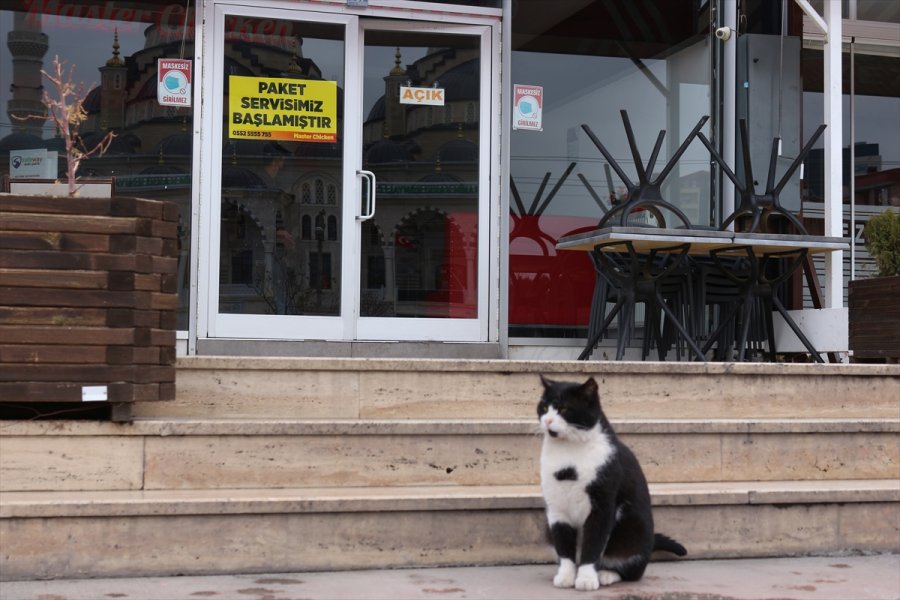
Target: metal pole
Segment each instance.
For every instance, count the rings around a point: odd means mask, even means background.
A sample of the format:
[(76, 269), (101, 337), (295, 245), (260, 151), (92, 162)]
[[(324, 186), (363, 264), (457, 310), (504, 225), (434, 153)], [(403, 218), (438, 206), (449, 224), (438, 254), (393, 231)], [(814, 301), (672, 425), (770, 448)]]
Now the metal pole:
[(502, 0), (501, 50), (500, 54), (501, 68), (501, 94), (502, 102), (499, 109), (501, 116), (500, 126), (502, 143), (500, 147), (500, 173), (501, 185), (499, 213), (499, 244), (500, 250), (499, 263), (499, 305), (497, 313), (498, 339), (502, 358), (509, 358), (509, 230), (510, 184), (510, 148), (511, 122), (509, 112), (512, 107), (511, 95), (512, 87), (511, 33), (512, 19), (512, 0)]
[[(724, 55), (720, 73), (723, 78), (723, 116), (720, 128), (722, 139), (722, 153), (726, 164), (734, 165), (736, 153), (736, 73), (737, 39), (738, 35), (737, 0), (724, 0), (724, 26), (732, 28), (734, 32), (730, 40), (724, 46)], [(720, 220), (724, 220), (725, 216), (733, 213), (735, 208), (734, 185), (726, 184), (723, 191)]]
[(850, 99), (849, 112), (850, 140), (850, 253), (850, 279), (855, 281), (856, 239), (855, 198), (856, 185), (855, 187), (855, 142), (856, 138), (855, 133), (855, 36), (850, 40)]
[[(207, 184), (200, 155), (204, 144), (211, 145), (211, 128), (204, 129), (204, 116), (202, 108), (205, 95), (206, 77), (201, 77), (202, 84), (195, 87), (193, 122), (192, 172), (199, 175), (192, 180), (190, 218), (191, 227), (190, 242), (189, 317), (188, 324), (188, 340), (187, 355), (196, 355), (200, 331), (205, 336), (209, 335), (209, 301), (208, 278), (202, 286), (207, 289), (201, 291), (200, 286), (201, 250), (201, 237), (209, 244), (209, 238), (202, 234), (200, 215), (201, 187), (206, 188)], [(203, 5), (195, 7), (191, 14), (185, 13), (185, 21), (192, 15), (194, 19), (194, 29), (193, 62), (195, 73), (202, 74), (204, 65), (203, 55), (205, 27), (207, 23), (213, 23), (211, 16), (212, 9)], [(208, 252), (219, 252), (217, 248)], [(186, 220), (188, 215), (181, 215)]]

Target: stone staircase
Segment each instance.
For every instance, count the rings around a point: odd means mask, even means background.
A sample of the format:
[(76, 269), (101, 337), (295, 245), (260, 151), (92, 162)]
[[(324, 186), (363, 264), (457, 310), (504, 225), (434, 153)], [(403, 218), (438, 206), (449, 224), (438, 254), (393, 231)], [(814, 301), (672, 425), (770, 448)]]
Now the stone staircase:
[(276, 359), (193, 357), (179, 360), (176, 401), (136, 405), (132, 424), (79, 421), (0, 421), (0, 578), (5, 580), (84, 577), (294, 571), (444, 565), (510, 564), (551, 561), (538, 485), (539, 438), (535, 433), (539, 372), (558, 379), (598, 378), (604, 407), (621, 437), (638, 453), (651, 484), (658, 529), (684, 542), (693, 558), (743, 557), (900, 551), (900, 366), (877, 365), (724, 364), (341, 359)]

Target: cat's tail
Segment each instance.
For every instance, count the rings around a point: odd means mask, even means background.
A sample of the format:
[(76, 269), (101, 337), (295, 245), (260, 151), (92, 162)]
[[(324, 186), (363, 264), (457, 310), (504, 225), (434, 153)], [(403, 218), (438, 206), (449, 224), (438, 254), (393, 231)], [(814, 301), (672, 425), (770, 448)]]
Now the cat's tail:
[(684, 556), (688, 553), (685, 547), (671, 538), (663, 534), (656, 533), (654, 539), (654, 550), (658, 550), (672, 553), (680, 557)]

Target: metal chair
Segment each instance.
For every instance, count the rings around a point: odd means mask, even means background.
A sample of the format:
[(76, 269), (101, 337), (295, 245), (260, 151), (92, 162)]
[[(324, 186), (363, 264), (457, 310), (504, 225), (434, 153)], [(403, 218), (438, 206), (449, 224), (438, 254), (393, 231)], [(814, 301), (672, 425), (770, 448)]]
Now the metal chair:
[(749, 147), (749, 137), (746, 120), (741, 119), (739, 125), (744, 165), (744, 181), (740, 182), (737, 177), (703, 133), (698, 132), (697, 136), (706, 147), (726, 175), (733, 183), (739, 192), (740, 204), (721, 224), (720, 229), (725, 231), (733, 223), (750, 216), (750, 227), (742, 231), (772, 233), (774, 229), (769, 226), (770, 216), (778, 215), (788, 220), (799, 233), (806, 234), (806, 229), (798, 218), (780, 205), (780, 194), (813, 146), (825, 129), (827, 125), (820, 125), (810, 139), (790, 165), (777, 183), (775, 182), (778, 153), (781, 137), (774, 137), (772, 146), (765, 192), (761, 194), (756, 193)]
[(634, 138), (634, 134), (626, 110), (620, 112), (639, 181), (633, 183), (617, 162), (595, 135), (588, 125), (582, 124), (583, 129), (625, 185), (627, 190), (625, 202), (614, 207), (604, 215), (598, 224), (598, 229), (610, 225), (613, 218), (619, 216), (619, 225), (626, 226), (629, 214), (639, 209), (649, 210), (656, 217), (659, 227), (667, 227), (661, 208), (672, 212), (686, 227), (690, 227), (690, 222), (686, 215), (677, 207), (664, 199), (661, 192), (661, 187), (664, 181), (694, 138), (699, 135), (701, 129), (709, 117), (703, 116), (674, 153), (659, 174), (650, 180), (666, 133), (665, 129), (660, 131), (646, 168)]
[[(787, 253), (768, 253), (759, 256), (750, 246), (737, 249), (750, 265), (748, 273), (740, 275), (724, 263), (724, 251), (712, 251), (712, 256), (721, 273), (736, 285), (738, 302), (727, 312), (703, 347), (704, 354), (730, 326), (740, 331), (737, 337), (738, 361), (745, 359), (751, 322), (759, 322), (752, 316), (761, 312), (770, 357), (773, 361), (776, 352), (772, 310), (779, 312), (816, 361), (824, 362), (810, 342), (790, 316), (777, 294), (777, 289), (806, 260), (807, 250), (801, 249)], [(749, 220), (749, 227), (741, 231), (752, 233), (777, 233), (770, 221), (773, 216), (782, 217), (802, 235), (808, 234), (805, 227), (797, 217), (780, 205), (780, 194), (827, 126), (820, 125), (777, 182), (775, 181), (778, 150), (781, 141), (778, 136), (773, 139), (765, 190), (761, 195), (756, 192), (749, 149), (749, 135), (746, 120), (740, 120), (739, 129), (744, 165), (744, 182), (740, 181), (706, 137), (700, 132), (697, 136), (738, 190), (741, 204), (724, 220), (719, 229), (726, 230), (733, 224), (737, 226)], [(776, 261), (780, 263), (775, 276), (769, 271)], [(735, 249), (726, 251), (734, 256)], [(739, 314), (741, 320), (734, 320)]]
[[(591, 311), (587, 343), (578, 360), (583, 360), (589, 357), (615, 317), (621, 312), (617, 334), (617, 361), (621, 359), (634, 326), (635, 303), (645, 303), (645, 337), (642, 356), (647, 357), (650, 335), (654, 338), (660, 360), (664, 359), (667, 348), (678, 341), (671, 335), (663, 337), (663, 314), (665, 327), (676, 330), (697, 359), (704, 360), (702, 353), (685, 328), (684, 321), (689, 318), (686, 300), (690, 297), (689, 269), (684, 268), (688, 246), (682, 245), (652, 251), (648, 254), (639, 254), (631, 244), (627, 244), (628, 252), (617, 256), (602, 252), (602, 244), (590, 252), (597, 273)], [(652, 214), (658, 227), (666, 228), (665, 211), (672, 212), (684, 227), (690, 227), (690, 221), (682, 211), (662, 197), (661, 186), (682, 155), (707, 121), (709, 116), (702, 117), (656, 177), (651, 178), (666, 132), (661, 129), (646, 167), (637, 146), (627, 112), (621, 109), (621, 116), (638, 177), (637, 183), (632, 181), (586, 123), (581, 126), (628, 189), (624, 202), (611, 208), (599, 221), (598, 228), (614, 225), (627, 226), (629, 217), (633, 212), (645, 210)], [(607, 301), (615, 303), (612, 310), (606, 314)], [(602, 206), (598, 196), (592, 193), (593, 200)], [(583, 183), (590, 189), (582, 176)]]

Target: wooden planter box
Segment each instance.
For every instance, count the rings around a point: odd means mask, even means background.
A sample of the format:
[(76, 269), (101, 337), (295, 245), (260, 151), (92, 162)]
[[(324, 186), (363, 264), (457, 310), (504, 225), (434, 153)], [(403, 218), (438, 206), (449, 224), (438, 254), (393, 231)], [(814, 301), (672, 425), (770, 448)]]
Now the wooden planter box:
[(41, 197), (0, 194), (0, 402), (18, 405), (25, 403), (104, 403), (110, 406), (113, 419), (128, 419), (131, 402), (174, 400), (177, 287), (177, 207), (174, 203), (124, 197), (104, 198)]
[(900, 292), (900, 276), (893, 276), (857, 280), (850, 282), (848, 299), (849, 311), (849, 345), (855, 360), (900, 360)]

